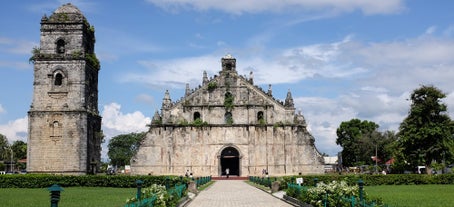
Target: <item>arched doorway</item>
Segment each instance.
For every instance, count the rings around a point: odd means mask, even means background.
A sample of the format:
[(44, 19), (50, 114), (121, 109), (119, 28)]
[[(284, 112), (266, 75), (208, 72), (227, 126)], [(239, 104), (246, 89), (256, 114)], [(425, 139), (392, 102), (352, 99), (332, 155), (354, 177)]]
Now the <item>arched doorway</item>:
[(226, 147), (226, 148), (222, 150), (220, 158), (221, 172), (221, 176), (226, 174), (226, 169), (229, 168), (229, 174), (232, 175), (240, 176), (240, 154), (236, 148), (232, 147)]

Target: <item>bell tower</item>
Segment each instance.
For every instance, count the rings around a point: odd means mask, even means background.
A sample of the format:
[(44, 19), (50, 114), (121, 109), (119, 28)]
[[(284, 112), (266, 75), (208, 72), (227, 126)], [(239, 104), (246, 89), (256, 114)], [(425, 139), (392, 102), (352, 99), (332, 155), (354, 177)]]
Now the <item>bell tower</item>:
[(56, 9), (50, 17), (42, 16), (41, 24), (40, 47), (33, 49), (33, 54), (30, 60), (34, 65), (33, 100), (28, 114), (29, 128), (27, 163), (27, 171), (31, 173), (85, 174), (90, 173), (96, 173), (100, 163), (101, 141), (102, 141), (101, 120), (98, 109), (98, 74), (101, 66), (94, 52), (95, 37), (94, 32), (94, 27), (90, 25), (79, 9), (73, 5), (68, 3)]

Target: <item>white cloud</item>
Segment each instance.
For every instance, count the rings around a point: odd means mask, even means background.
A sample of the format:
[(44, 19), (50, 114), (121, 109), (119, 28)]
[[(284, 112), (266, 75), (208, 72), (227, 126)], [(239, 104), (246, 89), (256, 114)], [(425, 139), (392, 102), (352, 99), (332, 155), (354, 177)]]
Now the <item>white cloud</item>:
[[(350, 36), (345, 37), (342, 41), (325, 44), (318, 44), (286, 49), (273, 54), (260, 53), (264, 55), (259, 57), (255, 51), (248, 51), (236, 49), (242, 58), (237, 60), (237, 70), (240, 75), (245, 75), (254, 72), (254, 79), (256, 84), (272, 84), (295, 83), (302, 80), (316, 76), (321, 76), (331, 78), (343, 78), (353, 76), (367, 72), (367, 69), (353, 65), (350, 61), (342, 62), (343, 45), (350, 43)], [(202, 73), (205, 69), (210, 77), (217, 73), (220, 69), (220, 61), (223, 54), (217, 53), (196, 57), (166, 60), (143, 60), (138, 63), (149, 70), (146, 72), (123, 74), (121, 81), (128, 82), (142, 83), (156, 87), (179, 88), (184, 88), (186, 83), (190, 83), (191, 87), (195, 87), (201, 83)], [(272, 58), (268, 58), (271, 54)]]
[(125, 134), (135, 132), (143, 132), (148, 130), (148, 127), (146, 125), (151, 123), (151, 119), (149, 117), (145, 117), (141, 112), (137, 111), (132, 113), (128, 113), (124, 114), (121, 110), (121, 105), (115, 103), (111, 103), (107, 105), (104, 105), (102, 113), (102, 129), (105, 136), (105, 142), (102, 146), (102, 150), (101, 154), (104, 161), (108, 158), (107, 154), (108, 150), (107, 146), (111, 138), (121, 134)]
[(368, 15), (375, 14), (382, 14), (395, 13), (400, 11), (404, 8), (402, 0), (377, 1), (373, 0), (322, 0), (292, 0), (286, 1), (264, 0), (250, 0), (246, 1), (238, 0), (227, 1), (217, 0), (147, 0), (147, 1), (167, 10), (174, 12), (181, 10), (192, 9), (200, 11), (214, 10), (218, 10), (234, 14), (269, 12), (278, 12), (301, 11), (311, 12), (318, 11), (324, 12), (326, 11), (338, 13), (344, 13), (359, 10)]
[(0, 105), (0, 113), (4, 113), (5, 111), (5, 110), (1, 104)]
[(139, 94), (136, 98), (137, 101), (143, 103), (149, 104), (150, 105), (154, 104), (155, 101), (154, 100), (153, 96), (147, 95), (149, 94)]
[(145, 117), (141, 112), (137, 111), (131, 113), (123, 114), (121, 111), (121, 105), (115, 103), (111, 103), (104, 106), (102, 114), (103, 119), (102, 123), (104, 128), (113, 130), (121, 133), (138, 132), (146, 131), (147, 129), (146, 125), (152, 122), (149, 117)]
[(14, 39), (5, 37), (0, 37), (0, 51), (3, 51), (10, 54), (23, 55), (31, 55), (31, 49), (39, 45), (39, 43), (28, 41), (18, 39)]
[[(238, 51), (237, 68), (239, 74), (249, 74), (250, 70), (254, 71), (254, 79), (256, 84), (271, 84), (275, 85), (289, 84), (305, 91), (316, 90), (323, 87), (329, 90), (329, 97), (315, 96), (303, 98), (304, 94), (293, 91), (297, 108), (301, 108), (308, 122), (308, 126), (316, 139), (316, 143), (320, 151), (335, 154), (339, 148), (335, 143), (336, 136), (335, 131), (342, 121), (348, 121), (353, 118), (372, 121), (380, 125), (380, 130), (397, 130), (400, 124), (407, 115), (410, 104), (408, 100), (411, 92), (422, 85), (434, 85), (448, 94), (445, 102), (450, 110), (451, 118), (454, 110), (454, 83), (452, 79), (454, 75), (454, 40), (446, 37), (436, 37), (434, 28), (428, 30), (433, 30), (423, 35), (399, 41), (365, 43), (348, 36), (341, 40), (336, 42), (306, 45), (280, 50), (265, 50), (259, 55), (246, 49), (237, 48), (233, 51)], [(185, 83), (192, 83), (192, 87), (201, 82), (202, 72), (205, 68), (211, 76), (217, 73), (220, 69), (220, 60), (222, 56), (216, 52), (208, 55), (163, 61), (142, 61), (141, 64), (148, 69), (148, 73), (132, 74), (127, 75), (127, 81), (136, 81), (168, 87), (173, 86), (182, 89)], [(306, 84), (306, 81), (315, 81), (321, 85)]]
[(148, 85), (167, 88), (184, 88), (186, 83), (190, 83), (193, 88), (200, 84), (202, 80), (204, 69), (209, 74), (217, 74), (220, 67), (220, 56), (208, 55), (199, 57), (176, 59), (163, 61), (161, 60), (147, 60), (139, 61), (139, 64), (148, 69), (148, 73), (144, 74), (142, 73), (130, 73), (122, 76), (122, 81), (129, 82), (135, 82), (144, 83)]
[(24, 117), (11, 121), (4, 125), (0, 125), (0, 134), (1, 134), (5, 135), (8, 139), (10, 143), (19, 140), (26, 142), (27, 142), (28, 126), (28, 118)]

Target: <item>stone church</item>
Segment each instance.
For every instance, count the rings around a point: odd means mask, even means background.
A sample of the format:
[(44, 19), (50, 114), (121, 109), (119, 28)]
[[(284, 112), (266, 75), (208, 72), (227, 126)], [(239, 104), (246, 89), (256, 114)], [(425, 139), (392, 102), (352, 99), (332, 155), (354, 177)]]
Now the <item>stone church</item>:
[(307, 131), (305, 119), (301, 113), (296, 113), (290, 89), (284, 102), (274, 99), (271, 87), (266, 92), (254, 84), (252, 72), (248, 78), (237, 74), (236, 61), (230, 54), (221, 59), (221, 72), (210, 79), (204, 71), (201, 86), (191, 90), (187, 84), (185, 94), (180, 100), (173, 102), (168, 91), (165, 92), (160, 113), (156, 110), (149, 129), (136, 154), (131, 160), (131, 173), (136, 174), (147, 174), (160, 175), (165, 174), (182, 175), (188, 170), (196, 176), (223, 176), (228, 168), (230, 175), (244, 176), (253, 175), (261, 175), (265, 170), (271, 175), (317, 174), (324, 172), (323, 158), (314, 145), (314, 137)]
[(34, 48), (33, 55), (30, 59), (34, 64), (33, 100), (28, 114), (29, 128), (27, 163), (27, 172), (34, 173), (77, 174), (95, 173), (99, 166), (102, 135), (101, 130), (101, 119), (98, 109), (98, 74), (100, 66), (94, 52), (94, 45), (95, 41), (94, 30), (79, 9), (70, 4), (65, 4), (57, 9), (50, 17), (43, 16), (41, 20), (41, 35), (39, 48)]

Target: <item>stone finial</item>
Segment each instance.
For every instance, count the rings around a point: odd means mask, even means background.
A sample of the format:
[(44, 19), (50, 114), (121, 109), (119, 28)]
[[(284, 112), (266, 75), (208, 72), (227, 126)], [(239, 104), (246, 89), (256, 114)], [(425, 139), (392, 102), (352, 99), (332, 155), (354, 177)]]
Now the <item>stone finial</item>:
[(152, 119), (152, 124), (156, 124), (161, 122), (161, 116), (159, 114), (157, 110), (156, 110)]
[(285, 101), (284, 106), (286, 107), (293, 108), (294, 106), (294, 101), (292, 97), (292, 95), (290, 90), (289, 88)]
[(253, 71), (250, 71), (249, 77), (249, 81), (252, 85), (253, 83)]
[(189, 96), (191, 92), (191, 91), (189, 87), (189, 83), (186, 83), (185, 96)]
[(272, 96), (272, 86), (270, 83), (269, 86), (267, 93), (269, 96)]
[(207, 84), (209, 82), (208, 78), (207, 73), (205, 70), (203, 73), (203, 85)]
[(166, 90), (163, 100), (162, 107), (163, 109), (167, 109), (171, 107), (172, 103), (169, 92), (170, 91)]

